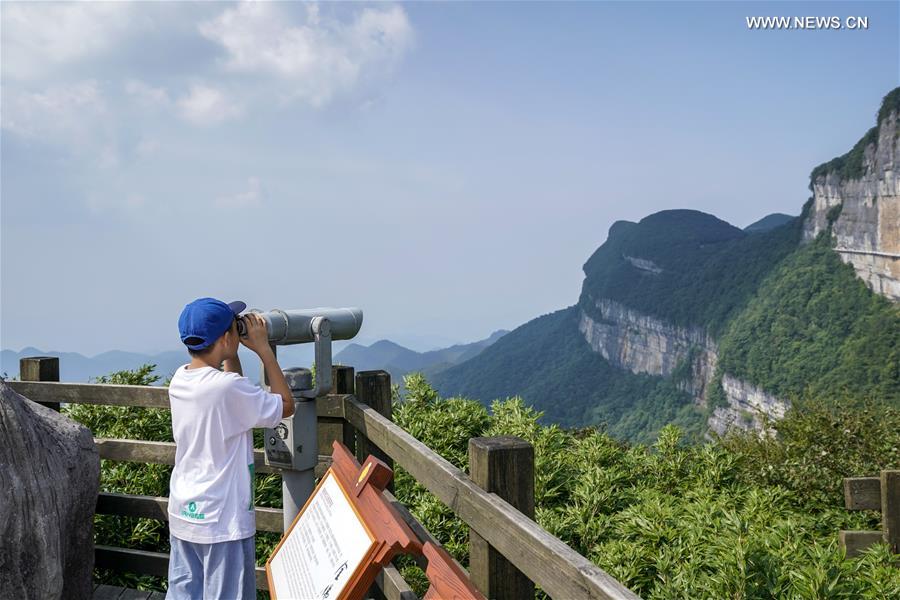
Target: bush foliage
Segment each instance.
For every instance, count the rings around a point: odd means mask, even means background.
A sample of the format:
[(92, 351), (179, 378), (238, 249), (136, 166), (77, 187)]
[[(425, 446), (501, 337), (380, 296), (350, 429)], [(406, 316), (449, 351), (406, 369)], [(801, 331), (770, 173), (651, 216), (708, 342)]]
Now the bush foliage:
[(719, 344), (719, 369), (750, 382), (780, 397), (795, 401), (809, 395), (823, 400), (859, 403), (869, 398), (900, 407), (900, 308), (870, 290), (856, 276), (852, 266), (843, 263), (831, 249), (827, 234), (793, 253), (765, 280), (747, 308), (729, 326)]
[[(778, 435), (770, 439), (742, 433), (700, 444), (686, 444), (677, 426), (663, 427), (653, 445), (629, 445), (595, 429), (567, 430), (538, 423), (541, 415), (516, 398), (494, 402), (490, 411), (477, 402), (457, 398), (441, 400), (421, 377), (407, 378), (407, 399), (395, 408), (395, 421), (460, 468), (467, 468), (467, 435), (517, 435), (535, 446), (535, 497), (537, 522), (644, 598), (891, 598), (900, 595), (900, 571), (892, 567), (887, 547), (879, 545), (860, 559), (845, 559), (837, 543), (837, 530), (878, 528), (877, 514), (845, 512), (841, 492), (842, 477), (870, 473), (900, 464), (900, 411), (876, 404), (859, 411), (836, 409), (811, 401), (776, 424)], [(466, 563), (466, 529), (444, 505), (400, 473), (397, 495), (461, 562)], [(450, 428), (466, 435), (446, 435)]]
[[(858, 559), (845, 559), (837, 543), (838, 529), (878, 529), (878, 513), (844, 511), (840, 483), (844, 476), (868, 475), (900, 466), (900, 410), (878, 404), (851, 409), (810, 401), (774, 425), (778, 434), (768, 439), (740, 433), (700, 444), (686, 442), (677, 426), (662, 427), (652, 445), (630, 445), (594, 428), (571, 430), (539, 424), (540, 414), (517, 398), (494, 402), (490, 409), (475, 401), (459, 398), (442, 399), (420, 374), (406, 377), (406, 396), (395, 405), (394, 421), (461, 469), (468, 469), (467, 444), (470, 436), (517, 435), (535, 446), (535, 497), (537, 522), (644, 598), (812, 598), (900, 598), (900, 576), (885, 545), (878, 545)], [(96, 436), (171, 441), (169, 411), (80, 405), (66, 407), (66, 413), (90, 427)], [(399, 467), (395, 475), (396, 495), (463, 565), (467, 564), (468, 529), (453, 513)], [(169, 532), (162, 522), (97, 515), (96, 543), (167, 552)], [(102, 461), (101, 486), (105, 491), (167, 496), (169, 467)], [(100, 581), (144, 589), (164, 589), (164, 579), (97, 571)], [(257, 478), (256, 504), (280, 507), (280, 480), (276, 474)], [(138, 371), (116, 373), (101, 382), (143, 384), (154, 382), (151, 365)], [(262, 565), (278, 540), (275, 534), (257, 534), (258, 563)], [(422, 572), (405, 565), (403, 574), (423, 592)]]

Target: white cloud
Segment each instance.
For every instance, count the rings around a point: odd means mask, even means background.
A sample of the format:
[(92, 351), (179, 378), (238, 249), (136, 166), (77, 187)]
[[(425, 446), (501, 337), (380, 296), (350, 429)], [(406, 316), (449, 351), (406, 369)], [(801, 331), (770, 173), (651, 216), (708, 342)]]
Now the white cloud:
[(199, 30), (202, 35), (224, 47), (227, 52), (226, 67), (233, 71), (266, 72), (289, 83), (288, 95), (316, 106), (324, 105), (337, 94), (351, 90), (367, 76), (389, 69), (411, 46), (414, 32), (403, 8), (397, 5), (359, 10), (347, 22), (321, 15), (316, 4), (308, 5), (303, 22), (294, 24), (279, 4), (271, 2), (254, 2), (227, 9), (214, 19), (200, 23)]
[(169, 95), (165, 88), (159, 87), (154, 87), (140, 80), (134, 79), (130, 79), (125, 84), (125, 90), (127, 94), (138, 101), (143, 107), (160, 107), (169, 105), (170, 101)]
[(26, 140), (66, 151), (69, 156), (105, 170), (122, 167), (134, 159), (153, 155), (161, 145), (157, 139), (133, 133), (128, 127), (135, 120), (122, 114), (120, 97), (113, 95), (92, 78), (71, 83), (51, 85), (38, 91), (23, 89), (16, 85), (2, 87), (2, 108), (0, 122), (4, 135), (13, 134)]
[(82, 139), (90, 135), (90, 121), (107, 113), (106, 103), (96, 80), (85, 80), (76, 83), (52, 86), (41, 92), (26, 92), (5, 88), (3, 96), (3, 110), (0, 116), (3, 128), (28, 138), (45, 140), (50, 139)]
[(4, 2), (0, 14), (0, 26), (3, 32), (2, 48), (3, 52), (2, 64), (4, 76), (16, 79), (31, 80), (41, 77), (47, 70), (102, 52), (120, 39), (134, 22), (133, 11), (136, 4), (124, 2), (74, 2), (70, 3), (18, 2)]
[(225, 208), (247, 208), (260, 206), (266, 197), (266, 192), (259, 178), (251, 176), (248, 180), (248, 188), (246, 191), (237, 193), (233, 195), (223, 196), (218, 197), (215, 202), (218, 207)]
[(190, 122), (200, 125), (212, 125), (240, 115), (242, 111), (240, 107), (229, 99), (221, 90), (204, 85), (194, 84), (188, 94), (178, 101), (181, 116)]

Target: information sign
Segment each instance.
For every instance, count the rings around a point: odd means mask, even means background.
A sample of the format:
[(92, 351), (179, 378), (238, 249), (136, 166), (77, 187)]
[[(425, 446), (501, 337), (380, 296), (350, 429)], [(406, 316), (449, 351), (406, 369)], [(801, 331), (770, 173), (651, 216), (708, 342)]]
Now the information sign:
[(333, 471), (329, 470), (276, 548), (266, 565), (270, 594), (275, 600), (343, 600), (349, 596), (349, 585), (371, 560), (377, 544), (375, 538), (354, 505), (340, 480)]

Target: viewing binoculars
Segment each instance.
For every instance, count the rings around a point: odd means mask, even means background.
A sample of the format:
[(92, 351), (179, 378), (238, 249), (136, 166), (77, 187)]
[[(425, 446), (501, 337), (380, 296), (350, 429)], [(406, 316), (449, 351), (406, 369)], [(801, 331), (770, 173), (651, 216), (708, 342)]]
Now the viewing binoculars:
[[(340, 308), (320, 307), (322, 308), (282, 310), (275, 309), (265, 312), (252, 308), (250, 312), (259, 314), (265, 320), (270, 344), (277, 345), (287, 345), (314, 342), (317, 334), (325, 333), (322, 329), (323, 325), (329, 329), (331, 340), (347, 340), (352, 338), (359, 332), (363, 319), (362, 309), (356, 308)], [(243, 337), (246, 333), (246, 322), (239, 316), (237, 320), (238, 333)]]

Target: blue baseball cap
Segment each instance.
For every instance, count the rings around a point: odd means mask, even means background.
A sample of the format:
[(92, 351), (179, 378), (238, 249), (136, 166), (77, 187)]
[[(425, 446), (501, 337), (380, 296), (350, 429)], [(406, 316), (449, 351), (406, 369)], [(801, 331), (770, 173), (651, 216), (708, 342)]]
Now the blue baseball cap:
[(206, 297), (197, 299), (185, 306), (179, 318), (179, 331), (182, 342), (191, 350), (201, 350), (210, 346), (231, 327), (231, 323), (238, 314), (246, 309), (246, 303), (239, 301), (232, 302), (227, 304), (220, 300)]

